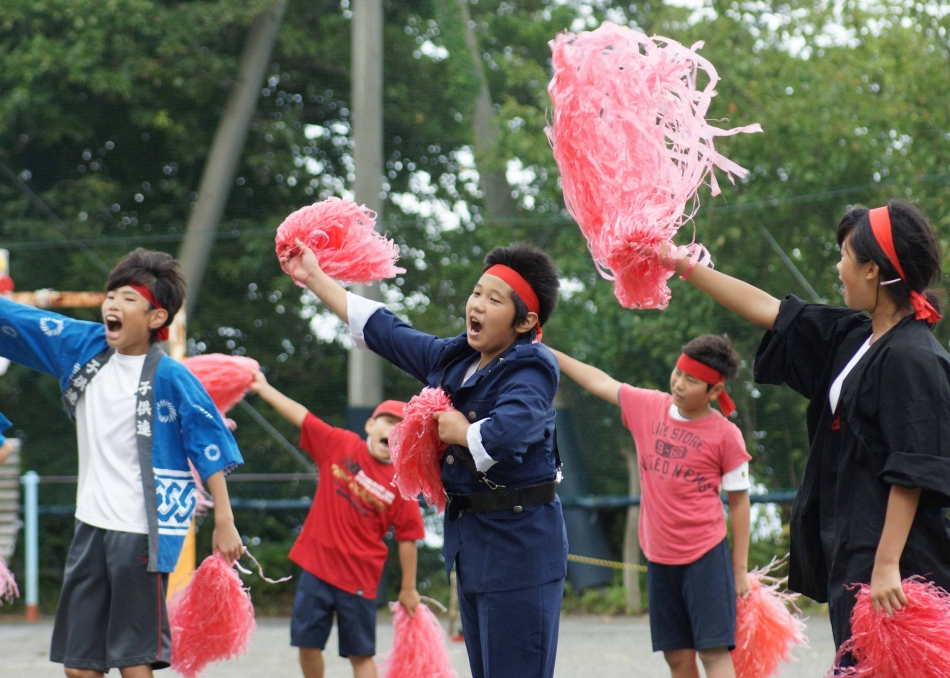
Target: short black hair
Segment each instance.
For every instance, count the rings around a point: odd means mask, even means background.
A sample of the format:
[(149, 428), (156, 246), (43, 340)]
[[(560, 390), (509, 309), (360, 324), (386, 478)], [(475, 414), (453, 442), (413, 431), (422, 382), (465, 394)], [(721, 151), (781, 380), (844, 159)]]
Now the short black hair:
[[(187, 285), (180, 263), (167, 253), (138, 248), (124, 257), (110, 273), (106, 286), (107, 292), (129, 285), (138, 285), (147, 287), (155, 299), (168, 313), (168, 318), (163, 327), (170, 325), (183, 304), (186, 295)], [(152, 334), (152, 342), (156, 340), (157, 329)]]
[(939, 240), (927, 217), (912, 203), (902, 200), (889, 200), (887, 206), (892, 229), (894, 247), (898, 260), (906, 276), (905, 282), (877, 241), (870, 224), (869, 209), (857, 205), (842, 217), (837, 230), (837, 241), (840, 248), (847, 241), (856, 261), (863, 264), (872, 261), (879, 266), (882, 281), (899, 279), (897, 283), (883, 287), (886, 293), (891, 295), (900, 308), (911, 309), (910, 295), (913, 290), (922, 293), (939, 313), (941, 306), (942, 290), (931, 288), (941, 280), (942, 253)]
[(740, 357), (733, 347), (727, 335), (704, 334), (693, 339), (682, 348), (682, 352), (687, 356), (717, 371), (727, 379), (735, 378), (738, 373), (740, 362)]
[[(553, 260), (546, 252), (531, 244), (521, 242), (505, 247), (496, 247), (488, 253), (484, 260), (483, 273), (495, 265), (506, 265), (521, 275), (534, 291), (539, 300), (538, 326), (543, 326), (548, 321), (556, 306), (558, 298), (559, 276), (557, 268)], [(512, 328), (527, 320), (529, 309), (513, 290), (512, 297), (515, 307), (515, 313)], [(528, 333), (536, 333), (536, 327)]]

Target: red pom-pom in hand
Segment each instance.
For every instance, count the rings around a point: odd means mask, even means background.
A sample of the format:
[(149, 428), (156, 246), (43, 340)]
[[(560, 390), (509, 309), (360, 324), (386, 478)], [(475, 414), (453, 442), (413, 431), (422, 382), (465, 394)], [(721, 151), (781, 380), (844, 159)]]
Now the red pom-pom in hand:
[(404, 419), (392, 428), (389, 435), (391, 457), (395, 472), (394, 482), (404, 499), (415, 499), (420, 493), (428, 503), (443, 512), (446, 503), (441, 476), (440, 460), (449, 445), (440, 440), (438, 423), (432, 414), (453, 410), (451, 400), (443, 390), (438, 388), (426, 388), (418, 395), (413, 397), (406, 406)]
[(296, 244), (297, 238), (315, 252), (322, 270), (329, 276), (340, 283), (368, 283), (394, 277), (406, 270), (395, 265), (398, 258), (398, 249), (395, 243), (374, 230), (376, 214), (368, 208), (331, 196), (325, 200), (300, 209), (288, 216), (278, 229), (276, 239), (276, 252), (284, 271), (293, 276), (288, 263), (300, 251)]
[(446, 634), (440, 622), (423, 602), (417, 606), (414, 616), (410, 618), (404, 607), (397, 603), (392, 603), (394, 632), (393, 649), (383, 665), (383, 678), (457, 678), (457, 674), (453, 667), (446, 645)]
[(173, 597), (169, 604), (169, 620), (172, 637), (172, 668), (186, 678), (194, 678), (210, 663), (235, 657), (246, 652), (252, 634), (256, 626), (253, 606), (248, 592), (234, 568), (218, 553), (205, 559), (188, 584)]
[(258, 362), (250, 358), (238, 356), (231, 356), (220, 354), (207, 354), (187, 358), (181, 362), (199, 379), (208, 392), (219, 411), (224, 414), (237, 404), (244, 396), (253, 382), (255, 373), (260, 369)]
[(799, 595), (781, 589), (784, 581), (769, 577), (768, 573), (776, 562), (762, 570), (755, 570), (748, 574), (750, 589), (746, 595), (737, 599), (736, 647), (731, 654), (737, 678), (767, 678), (777, 675), (780, 664), (793, 659), (792, 650), (794, 646), (807, 646), (804, 621), (796, 614), (792, 614), (787, 606), (794, 607), (794, 601)]
[[(858, 587), (857, 601), (851, 615), (852, 637), (841, 646), (835, 668), (828, 675), (837, 670), (839, 675), (869, 678), (945, 678), (950, 675), (950, 593), (932, 583), (918, 578), (908, 578), (901, 583), (908, 603), (890, 617), (882, 611), (875, 614), (870, 596), (870, 587), (864, 583)], [(850, 651), (858, 666), (841, 669), (837, 666), (841, 656)]]
[[(668, 38), (650, 37), (637, 31), (605, 22), (596, 30), (577, 34), (563, 33), (551, 42), (554, 75), (548, 88), (554, 107), (551, 127), (546, 129), (560, 173), (566, 206), (584, 234), (600, 275), (615, 282), (615, 295), (626, 308), (666, 308), (671, 295), (665, 281), (672, 275), (672, 268), (660, 259), (661, 246), (670, 244), (676, 231), (696, 214), (698, 188), (708, 179), (715, 196), (720, 191), (712, 167), (718, 167), (730, 176), (745, 176), (747, 171), (716, 152), (713, 143), (715, 137), (762, 130), (757, 124), (725, 131), (709, 125), (705, 118), (719, 78), (713, 65), (695, 52), (703, 43), (688, 48)], [(701, 71), (708, 83), (701, 89), (696, 85)]]

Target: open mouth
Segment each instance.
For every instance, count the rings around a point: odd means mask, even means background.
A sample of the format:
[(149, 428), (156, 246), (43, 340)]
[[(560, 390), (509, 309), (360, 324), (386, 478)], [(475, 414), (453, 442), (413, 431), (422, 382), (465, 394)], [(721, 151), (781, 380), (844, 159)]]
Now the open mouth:
[(385, 452), (390, 452), (389, 441), (388, 437), (380, 439), (379, 444), (380, 449)]
[(482, 329), (482, 324), (473, 317), (469, 319), (469, 335), (473, 337), (477, 336), (481, 333)]
[(123, 325), (121, 320), (117, 316), (109, 314), (105, 318), (105, 322), (108, 335), (113, 337), (118, 335), (121, 331)]

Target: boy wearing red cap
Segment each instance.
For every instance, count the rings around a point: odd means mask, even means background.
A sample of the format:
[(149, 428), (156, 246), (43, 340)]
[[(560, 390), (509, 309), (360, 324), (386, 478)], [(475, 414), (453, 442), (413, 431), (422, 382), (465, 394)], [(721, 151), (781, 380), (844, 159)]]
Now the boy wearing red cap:
[[(747, 566), (750, 525), (748, 454), (739, 428), (727, 419), (735, 408), (725, 389), (725, 379), (735, 377), (740, 359), (724, 336), (702, 335), (685, 345), (670, 378), (670, 393), (637, 388), (618, 382), (600, 370), (555, 351), (562, 372), (593, 394), (620, 407), (624, 425), (630, 430), (636, 443), (642, 495), (639, 528), (640, 545), (648, 561), (648, 589), (653, 650), (662, 651), (674, 678), (697, 677), (697, 652), (709, 678), (735, 678), (730, 652), (735, 646), (736, 596), (748, 592)], [(728, 492), (733, 538), (733, 552), (730, 559), (719, 487)], [(710, 407), (713, 400), (718, 400), (723, 415)]]
[(289, 558), (302, 567), (291, 621), (291, 645), (299, 648), (299, 659), (304, 678), (324, 678), (323, 653), (335, 613), (338, 621), (339, 655), (350, 658), (355, 678), (376, 677), (375, 655), (376, 602), (377, 589), (388, 552), (382, 537), (394, 526), (402, 572), (402, 584), (399, 601), (412, 617), (420, 599), (416, 586), (417, 552), (416, 541), (426, 536), (418, 502), (403, 499), (392, 485), (394, 471), (390, 459), (389, 434), (393, 426), (403, 419), (404, 403), (388, 399), (379, 405), (365, 424), (366, 439), (344, 429), (332, 427), (270, 385), (259, 371), (251, 388), (301, 431), (301, 446), (318, 464), (320, 480), (313, 504)]

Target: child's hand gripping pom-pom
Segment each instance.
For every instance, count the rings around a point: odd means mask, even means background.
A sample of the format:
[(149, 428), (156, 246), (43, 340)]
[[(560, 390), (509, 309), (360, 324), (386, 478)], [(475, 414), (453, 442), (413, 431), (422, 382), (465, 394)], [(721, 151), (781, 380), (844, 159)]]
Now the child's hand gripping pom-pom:
[(787, 579), (777, 579), (768, 575), (784, 562), (774, 560), (767, 567), (754, 570), (748, 574), (750, 588), (748, 593), (737, 600), (736, 647), (731, 654), (737, 678), (768, 678), (777, 674), (780, 664), (793, 660), (792, 649), (796, 646), (808, 646), (804, 624), (794, 602), (800, 595), (783, 589)]
[(438, 412), (452, 411), (452, 405), (449, 396), (440, 388), (424, 388), (420, 394), (412, 398), (406, 406), (404, 419), (393, 427), (389, 434), (391, 457), (395, 472), (394, 482), (404, 499), (415, 499), (421, 493), (427, 503), (436, 507), (438, 511), (444, 511), (446, 503), (441, 476), (440, 461), (448, 445), (440, 439), (438, 421), (432, 416)]
[(212, 399), (222, 416), (242, 400), (253, 382), (255, 373), (261, 370), (258, 362), (250, 358), (220, 354), (207, 354), (186, 358), (182, 362), (200, 381)]
[[(901, 584), (908, 603), (888, 617), (884, 611), (874, 612), (869, 585), (863, 584), (858, 587), (857, 600), (851, 616), (852, 636), (839, 649), (834, 668), (827, 674), (871, 678), (944, 678), (950, 675), (950, 593), (930, 582), (917, 578), (907, 578)], [(848, 652), (852, 654), (857, 663), (855, 667), (839, 668), (841, 657)]]
[(0, 605), (2, 605), (4, 600), (12, 604), (14, 598), (19, 597), (19, 591), (13, 573), (9, 570), (3, 557), (0, 555)]
[(374, 230), (376, 214), (367, 208), (336, 197), (331, 198), (297, 210), (287, 217), (278, 229), (276, 237), (276, 252), (284, 271), (294, 277), (298, 285), (303, 286), (294, 275), (294, 268), (298, 263), (299, 248), (296, 243), (298, 239), (315, 253), (321, 269), (330, 277), (340, 283), (368, 283), (393, 277), (406, 271), (395, 264), (398, 259), (398, 246)]
[[(546, 129), (559, 168), (566, 206), (584, 234), (598, 270), (604, 278), (615, 281), (615, 295), (625, 308), (666, 308), (671, 295), (666, 283), (673, 269), (660, 255), (661, 245), (670, 245), (677, 230), (694, 216), (698, 208), (697, 191), (707, 178), (714, 196), (720, 193), (713, 166), (725, 171), (729, 179), (746, 176), (746, 170), (714, 151), (714, 137), (762, 131), (758, 124), (723, 131), (708, 124), (705, 119), (719, 78), (713, 64), (696, 53), (702, 42), (688, 48), (668, 38), (650, 37), (634, 30), (606, 22), (593, 32), (563, 33), (551, 41), (554, 76), (548, 88), (554, 107), (551, 126)], [(709, 80), (702, 90), (697, 86), (701, 73)]]
[(382, 667), (383, 678), (457, 678), (446, 644), (446, 633), (439, 621), (425, 603), (420, 603), (416, 608), (414, 616), (410, 618), (405, 608), (397, 603), (391, 603), (394, 631), (393, 648)]
[(246, 652), (252, 634), (256, 626), (250, 595), (234, 568), (227, 563), (223, 556), (218, 553), (205, 559), (188, 584), (174, 595), (168, 606), (170, 627), (172, 636), (172, 668), (186, 678), (195, 678), (210, 663), (235, 657)]

